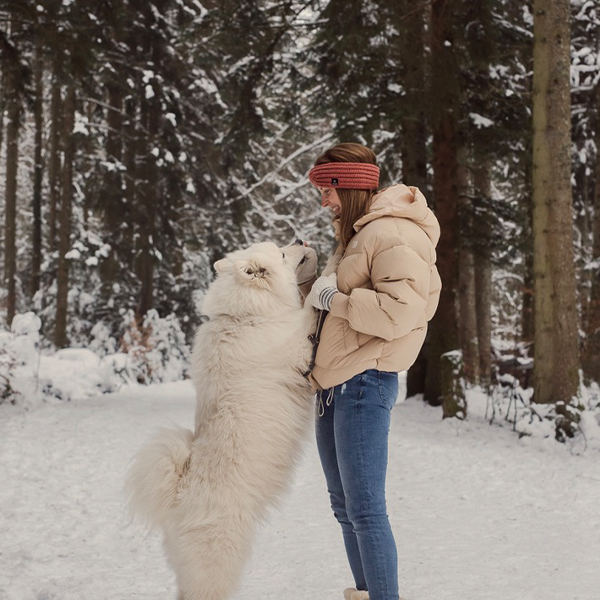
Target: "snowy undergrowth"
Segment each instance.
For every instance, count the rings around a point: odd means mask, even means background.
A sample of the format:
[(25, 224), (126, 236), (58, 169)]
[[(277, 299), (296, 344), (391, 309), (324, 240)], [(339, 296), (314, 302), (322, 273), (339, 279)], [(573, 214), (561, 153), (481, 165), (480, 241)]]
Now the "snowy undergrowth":
[(570, 415), (571, 435), (565, 435), (564, 416), (560, 414), (561, 407), (553, 404), (538, 404), (532, 401), (533, 392), (531, 388), (523, 389), (516, 378), (505, 374), (499, 384), (489, 394), (480, 387), (472, 388), (466, 392), (469, 415), (475, 417), (487, 420), (490, 424), (509, 427), (522, 438), (527, 437), (532, 439), (564, 442), (572, 452), (579, 453), (589, 448), (600, 450), (600, 388), (596, 382), (586, 386), (581, 383), (578, 395), (569, 406), (562, 407)]
[(99, 322), (92, 332), (94, 338), (88, 348), (67, 348), (51, 352), (42, 349), (40, 337), (41, 319), (31, 312), (14, 316), (10, 331), (0, 331), (0, 403), (18, 404), (29, 408), (47, 400), (69, 400), (95, 396), (101, 393), (118, 391), (125, 384), (143, 384), (178, 381), (186, 377), (189, 366), (189, 348), (177, 319), (171, 315), (162, 319), (155, 310), (151, 310), (141, 323), (137, 322), (132, 312), (125, 315), (123, 336), (119, 343), (110, 336), (106, 328)]

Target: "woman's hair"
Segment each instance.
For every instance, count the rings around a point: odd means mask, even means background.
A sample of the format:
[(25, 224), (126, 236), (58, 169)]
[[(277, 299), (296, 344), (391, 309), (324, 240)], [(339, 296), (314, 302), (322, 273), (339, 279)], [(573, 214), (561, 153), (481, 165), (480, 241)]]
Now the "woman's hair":
[[(353, 226), (356, 221), (367, 213), (373, 196), (377, 190), (359, 190), (335, 188), (340, 199), (342, 207), (340, 218), (340, 240), (344, 249), (354, 234)], [(369, 148), (357, 143), (340, 143), (327, 150), (324, 154), (318, 157), (314, 164), (319, 165), (334, 162), (351, 162), (376, 164), (376, 154)]]

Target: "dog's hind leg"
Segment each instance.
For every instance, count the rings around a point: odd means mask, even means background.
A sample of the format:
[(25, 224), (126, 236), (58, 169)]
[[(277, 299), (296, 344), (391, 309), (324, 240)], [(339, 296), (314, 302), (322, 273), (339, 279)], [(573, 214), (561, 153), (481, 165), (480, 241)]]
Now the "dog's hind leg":
[(240, 528), (241, 522), (237, 519), (225, 526), (197, 529), (183, 534), (178, 541), (177, 556), (171, 555), (171, 560), (176, 572), (182, 600), (228, 600), (239, 586), (251, 549), (251, 530), (247, 527)]

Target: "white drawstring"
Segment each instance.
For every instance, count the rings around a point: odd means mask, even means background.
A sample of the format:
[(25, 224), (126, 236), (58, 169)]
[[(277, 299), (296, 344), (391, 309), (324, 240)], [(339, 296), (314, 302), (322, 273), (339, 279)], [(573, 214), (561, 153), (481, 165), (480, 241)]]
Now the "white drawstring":
[(324, 406), (323, 401), (323, 392), (326, 390), (320, 390), (317, 395), (318, 397), (318, 416), (321, 417), (324, 415), (325, 410), (325, 406), (329, 407), (333, 401), (334, 391), (334, 387), (327, 389), (328, 393), (325, 402)]

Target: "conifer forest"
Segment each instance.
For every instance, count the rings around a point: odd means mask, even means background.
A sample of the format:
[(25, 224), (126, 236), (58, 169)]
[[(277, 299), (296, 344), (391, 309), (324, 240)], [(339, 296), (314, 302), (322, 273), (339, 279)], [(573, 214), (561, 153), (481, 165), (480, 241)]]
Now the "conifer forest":
[[(469, 414), (468, 391), (478, 386), (490, 399), (489, 419), (509, 418), (513, 409), (529, 421), (550, 423), (553, 436), (562, 441), (576, 434), (584, 412), (600, 413), (600, 97), (600, 4), (595, 0), (17, 0), (0, 0), (0, 253), (0, 402), (19, 403), (30, 392), (20, 370), (29, 364), (32, 378), (44, 358), (81, 348), (109, 374), (96, 387), (115, 390), (113, 377), (145, 383), (185, 378), (190, 344), (201, 321), (201, 298), (213, 276), (213, 263), (229, 251), (266, 239), (284, 245), (299, 237), (318, 249), (321, 268), (335, 245), (329, 217), (307, 175), (317, 156), (337, 142), (360, 142), (376, 151), (383, 186), (401, 182), (421, 188), (441, 225), (437, 262), (444, 288), (421, 355), (407, 376), (408, 395), (420, 394), (445, 417), (465, 418)], [(35, 390), (42, 395), (68, 398), (48, 376)]]

